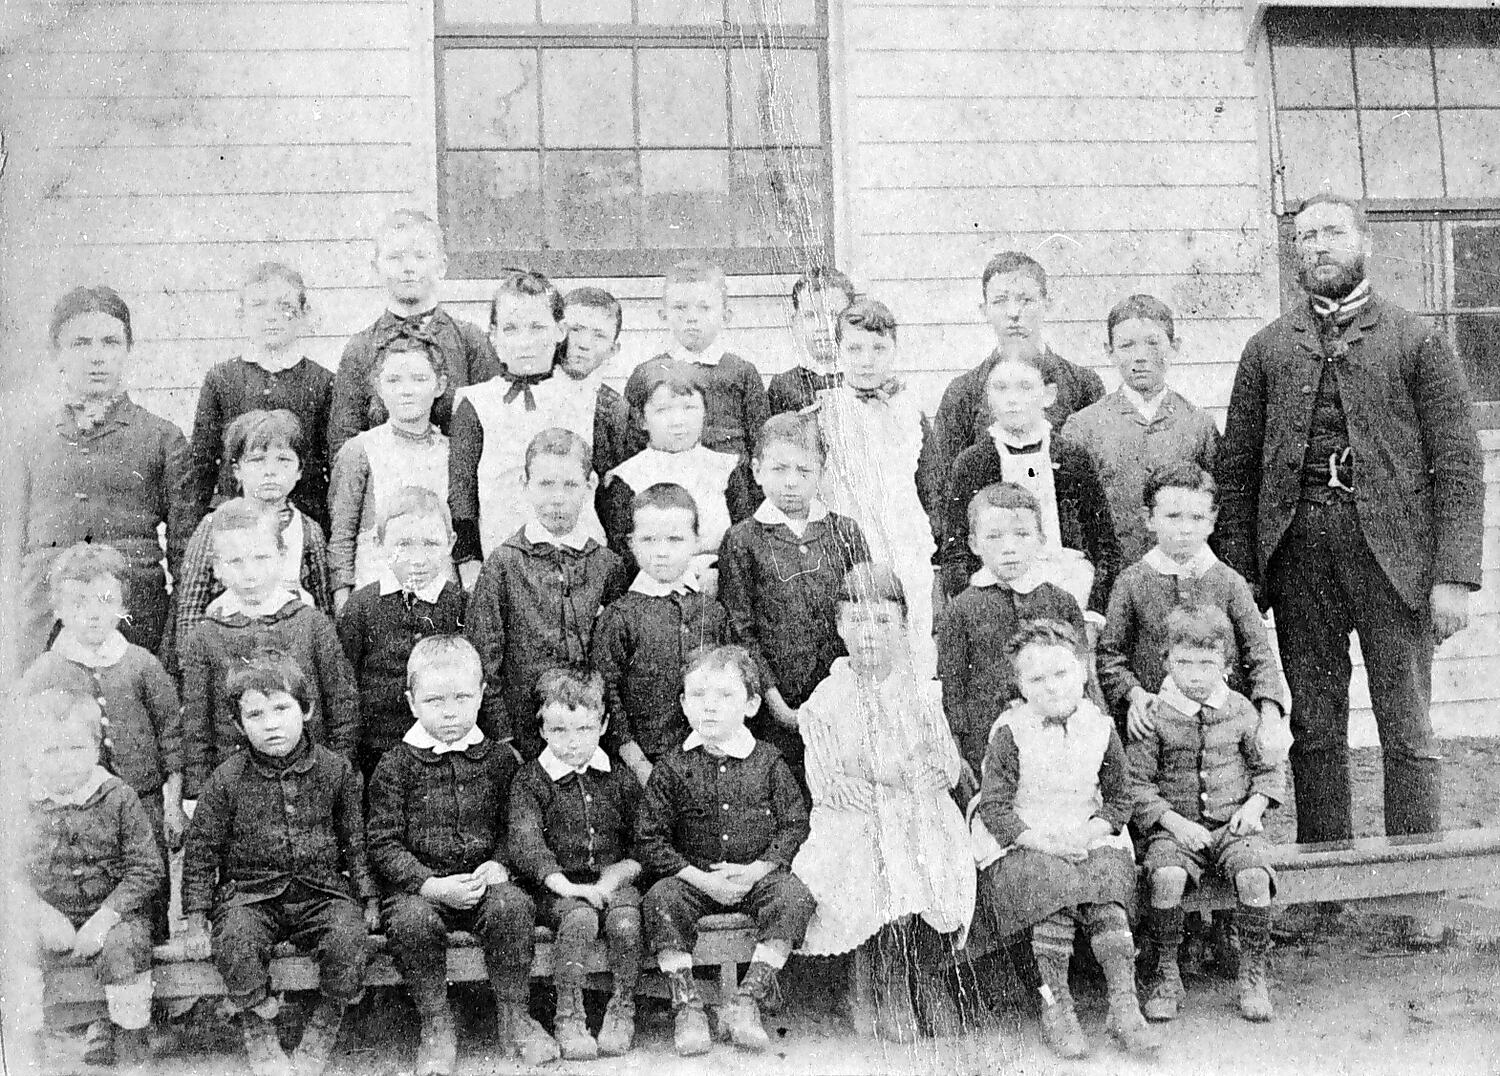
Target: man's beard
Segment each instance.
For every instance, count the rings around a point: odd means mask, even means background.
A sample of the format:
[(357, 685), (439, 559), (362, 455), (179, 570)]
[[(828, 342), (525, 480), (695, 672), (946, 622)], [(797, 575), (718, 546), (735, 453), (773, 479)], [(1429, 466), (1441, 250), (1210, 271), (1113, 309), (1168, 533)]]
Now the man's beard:
[[(1347, 295), (1365, 278), (1365, 258), (1363, 254), (1359, 254), (1346, 263), (1322, 262), (1310, 268), (1303, 268), (1299, 274), (1300, 284), (1310, 294), (1337, 300)], [(1320, 279), (1314, 276), (1315, 269), (1333, 266), (1340, 271), (1336, 274)]]

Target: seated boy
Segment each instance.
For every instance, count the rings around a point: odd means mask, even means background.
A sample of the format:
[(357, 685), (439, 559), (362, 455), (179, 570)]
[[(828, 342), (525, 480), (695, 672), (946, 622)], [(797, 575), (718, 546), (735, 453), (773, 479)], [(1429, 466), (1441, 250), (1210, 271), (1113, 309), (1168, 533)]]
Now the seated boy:
[(630, 406), (633, 425), (632, 451), (647, 447), (646, 431), (638, 425), (645, 405), (648, 381), (659, 367), (675, 362), (683, 364), (693, 371), (702, 387), (706, 408), (701, 443), (710, 449), (747, 459), (759, 429), (769, 415), (766, 392), (757, 368), (748, 361), (726, 350), (720, 336), (729, 316), (726, 276), (719, 267), (701, 262), (685, 262), (672, 266), (666, 275), (660, 316), (673, 338), (667, 351), (639, 364), (626, 383), (625, 397)]
[(611, 725), (605, 738), (613, 751), (645, 786), (654, 763), (682, 742), (689, 730), (681, 708), (682, 670), (688, 656), (700, 647), (727, 643), (728, 615), (719, 603), (702, 593), (693, 565), (700, 530), (697, 506), (689, 492), (679, 485), (662, 483), (648, 487), (633, 498), (630, 545), (639, 570), (627, 593), (604, 610), (594, 637), (593, 664), (602, 673)]
[(47, 954), (88, 961), (103, 984), (109, 1019), (91, 1025), (84, 1062), (145, 1072), (150, 1056), (147, 1034), (152, 1002), (150, 902), (167, 876), (151, 824), (131, 787), (99, 765), (104, 732), (99, 706), (87, 696), (51, 689), (28, 698), (22, 711), (27, 733), (18, 738), (30, 758), (31, 780), (26, 884), (12, 908), (23, 926), (20, 939)]
[(791, 951), (801, 942), (816, 904), (807, 888), (790, 870), (790, 863), (809, 833), (809, 814), (801, 789), (775, 747), (755, 739), (744, 723), (760, 709), (760, 675), (754, 659), (741, 647), (723, 646), (701, 650), (690, 659), (684, 672), (683, 708), (693, 732), (678, 749), (658, 762), (648, 783), (637, 826), (636, 854), (648, 876), (656, 879), (642, 905), (648, 943), (669, 983), (675, 1017), (674, 1044), (679, 1055), (703, 1054), (710, 1046), (709, 1029), (693, 974), (692, 953), (697, 940), (697, 922), (702, 916), (740, 910), (757, 919), (757, 947), (737, 993), (726, 1004), (722, 1016), (734, 1044), (748, 1050), (764, 1050), (770, 1043), (761, 1023), (759, 1005)]
[(590, 492), (591, 450), (587, 442), (570, 430), (548, 429), (534, 437), (524, 453), (525, 489), (534, 518), (500, 545), (484, 562), (468, 607), (466, 634), (482, 657), (486, 686), (482, 720), (486, 733), (510, 742), (523, 759), (535, 758), (544, 746), (537, 727), (535, 689), (539, 673), (559, 665), (586, 664), (598, 611), (623, 592), (628, 583), (619, 557), (580, 530), (580, 513)]
[(977, 782), (993, 722), (1018, 695), (1015, 671), (1007, 654), (1008, 642), (1025, 620), (1048, 619), (1069, 623), (1081, 638), (1086, 632), (1082, 613), (1072, 596), (1039, 576), (1038, 559), (1043, 541), (1038, 502), (1029, 491), (1015, 484), (995, 483), (976, 492), (969, 504), (969, 544), (983, 566), (969, 578), (969, 586), (946, 606), (937, 626), (938, 676), (942, 683), (944, 708), (950, 728), (973, 781)]
[(298, 664), (308, 685), (307, 731), (310, 739), (351, 757), (359, 734), (358, 691), (329, 616), (306, 604), (288, 588), (279, 569), (284, 537), (277, 518), (244, 498), (225, 502), (210, 517), (209, 537), (213, 547), (214, 570), (226, 590), (207, 607), (206, 616), (184, 639), (181, 657), (184, 745), (184, 798), (195, 799), (212, 770), (245, 744), (235, 700), (227, 691), (227, 678), (255, 652), (268, 647), (285, 652)]
[(477, 326), (455, 318), (438, 304), (437, 289), (447, 270), (443, 235), (437, 222), (420, 210), (406, 208), (392, 212), (374, 238), (373, 268), (385, 291), (386, 308), (371, 326), (351, 336), (343, 351), (334, 381), (327, 433), (329, 461), (348, 439), (385, 421), (387, 416), (368, 375), (377, 353), (397, 337), (409, 337), (436, 347), (441, 354), (448, 380), (444, 393), (432, 409), (433, 422), (447, 433), (456, 389), (484, 382), (499, 373), (499, 362), (488, 336)]
[(337, 632), (359, 688), (361, 724), (357, 756), (358, 767), (367, 781), (385, 752), (400, 742), (411, 723), (405, 692), (408, 660), (415, 644), (427, 636), (459, 633), (463, 628), (465, 594), (452, 575), (450, 559), (454, 538), (446, 501), (425, 487), (407, 486), (393, 494), (376, 529), (388, 569), (380, 580), (354, 592), (337, 619)]
[(299, 1076), (322, 1073), (339, 1033), (345, 1007), (361, 999), (367, 956), (366, 934), (379, 928), (379, 909), (367, 864), (359, 778), (348, 759), (312, 741), (305, 729), (312, 702), (309, 680), (289, 654), (263, 650), (238, 663), (229, 677), (224, 694), (247, 745), (217, 768), (200, 793), (187, 836), (181, 902), (189, 923), (184, 948), (198, 960), (209, 957), (208, 920), (212, 918), (212, 953), (232, 1008), (239, 1012), (249, 1065), (256, 1076), (284, 1076), (287, 1065), (274, 1022), (280, 1006), (267, 975), (274, 945), (285, 940), (316, 955), (322, 999), (309, 1018), (293, 1059)]
[(1267, 1021), (1273, 1016), (1266, 974), (1274, 880), (1262, 824), (1263, 811), (1280, 803), (1285, 793), (1285, 765), (1263, 753), (1257, 733), (1260, 717), (1249, 702), (1225, 683), (1235, 649), (1230, 621), (1218, 607), (1200, 605), (1177, 608), (1166, 617), (1166, 677), (1157, 696), (1153, 726), (1127, 748), (1135, 803), (1133, 822), (1148, 844), (1143, 864), (1150, 878), (1149, 936), (1155, 948), (1155, 963), (1144, 1015), (1153, 1020), (1173, 1020), (1184, 996), (1177, 960), (1183, 927), (1182, 899), (1189, 883), (1196, 885), (1205, 868), (1214, 868), (1233, 881), (1239, 901), (1235, 916), (1241, 947), (1237, 1002), (1246, 1020)]
[(1289, 698), (1250, 586), (1239, 574), (1217, 559), (1207, 543), (1217, 520), (1217, 487), (1210, 474), (1194, 463), (1174, 463), (1152, 471), (1144, 486), (1148, 528), (1157, 543), (1142, 559), (1122, 572), (1112, 592), (1098, 651), (1099, 681), (1119, 726), (1135, 739), (1150, 728), (1157, 692), (1165, 677), (1166, 629), (1170, 612), (1179, 605), (1202, 603), (1226, 613), (1233, 628), (1229, 658), (1229, 686), (1253, 699), (1262, 719), (1261, 740), (1269, 751), (1285, 756), (1291, 738), (1283, 717)]
[[(640, 895), (633, 884), (641, 865), (629, 857), (640, 794), (639, 786), (628, 773), (613, 767), (599, 744), (606, 726), (603, 683), (597, 672), (560, 668), (543, 672), (538, 685), (541, 733), (548, 746), (517, 773), (510, 795), (510, 849), (517, 871), (541, 897), (541, 921), (555, 931), (554, 966), (557, 1000), (554, 1030), (564, 1060), (584, 1060), (627, 1053), (634, 1036), (634, 993), (642, 957)], [(596, 1044), (586, 1025), (582, 991), (586, 983), (586, 961), (603, 925), (614, 987)]]
[(476, 725), (483, 682), (478, 654), (464, 638), (437, 634), (415, 644), (407, 666), (407, 700), (416, 719), (398, 745), (387, 752), (376, 769), (370, 788), (369, 844), (372, 867), (384, 895), (383, 908), (391, 952), (420, 1016), (422, 1029), (416, 1068), (418, 1074), (450, 1074), (456, 1066), (457, 1040), (446, 990), (446, 948), (449, 929), (472, 931), (481, 941), (495, 998), (501, 1049), (518, 1054), (530, 1067), (558, 1058), (557, 1046), (527, 1012), (535, 917), (533, 902), (510, 879), (506, 853), (507, 800), (517, 761), (506, 746), (486, 737)]
[(798, 365), (772, 377), (768, 386), (769, 412), (773, 414), (808, 409), (820, 398), (820, 394), (843, 384), (844, 376), (837, 368), (836, 324), (840, 314), (856, 300), (855, 286), (846, 275), (836, 269), (816, 267), (801, 275), (794, 283), (790, 294), (794, 334), (799, 350)]

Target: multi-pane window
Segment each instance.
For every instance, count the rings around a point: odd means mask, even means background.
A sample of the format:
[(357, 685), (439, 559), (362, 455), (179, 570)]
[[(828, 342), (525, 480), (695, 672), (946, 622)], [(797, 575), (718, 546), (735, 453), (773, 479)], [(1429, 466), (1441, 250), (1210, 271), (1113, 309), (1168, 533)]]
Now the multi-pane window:
[(1446, 332), (1464, 362), (1477, 400), (1500, 401), (1500, 12), (1291, 8), (1274, 10), (1267, 17), (1274, 104), (1273, 139), (1277, 211), (1283, 214), (1283, 292), (1289, 301), (1295, 293), (1296, 262), (1290, 241), (1290, 213), (1303, 197), (1324, 189), (1364, 196), (1369, 207), (1374, 251), (1370, 274), (1377, 287), (1396, 302), (1434, 320)]
[(778, 272), (825, 257), (832, 239), (826, 0), (439, 0), (437, 13), (438, 189), (451, 266), (456, 275), (486, 277), (501, 265), (524, 264), (557, 275), (649, 275), (684, 257), (706, 257), (737, 273)]

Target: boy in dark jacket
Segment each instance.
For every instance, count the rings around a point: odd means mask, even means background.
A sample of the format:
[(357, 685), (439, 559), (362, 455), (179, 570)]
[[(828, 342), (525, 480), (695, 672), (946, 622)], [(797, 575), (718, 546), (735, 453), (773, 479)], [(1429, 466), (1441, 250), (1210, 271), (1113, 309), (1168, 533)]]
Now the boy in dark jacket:
[(166, 875), (150, 821), (131, 787), (98, 764), (104, 735), (99, 706), (88, 696), (52, 690), (35, 695), (26, 703), (34, 734), (28, 737), (33, 765), (29, 826), (28, 888), (20, 897), (25, 932), (43, 952), (90, 961), (104, 986), (109, 1018), (90, 1027), (86, 1064), (116, 1063), (139, 1072), (149, 1059), (147, 1036), (152, 996), (150, 902)]
[(223, 979), (230, 1004), (240, 1012), (248, 1060), (255, 1076), (283, 1076), (287, 1064), (273, 1022), (280, 1006), (270, 990), (268, 970), (271, 948), (285, 940), (316, 953), (322, 1000), (309, 1019), (293, 1059), (299, 1076), (317, 1076), (325, 1067), (341, 1026), (344, 1008), (361, 998), (367, 956), (366, 933), (379, 928), (379, 907), (367, 865), (359, 778), (348, 759), (312, 741), (305, 728), (313, 697), (308, 679), (289, 654), (262, 650), (231, 672), (224, 692), (247, 746), (218, 767), (202, 789), (188, 834), (183, 873), (183, 909), (189, 924), (184, 948), (199, 960), (208, 957), (207, 922), (212, 918), (212, 955)]
[(538, 730), (535, 690), (538, 676), (549, 667), (587, 663), (596, 618), (601, 608), (623, 593), (627, 583), (620, 557), (583, 533), (578, 523), (585, 499), (590, 496), (592, 456), (589, 444), (571, 431), (554, 427), (537, 435), (527, 448), (524, 460), (526, 491), (535, 518), (506, 540), (486, 559), (469, 602), (466, 633), (483, 661), (486, 689), (481, 721), (486, 734), (509, 742), (525, 761), (536, 757), (544, 746)]
[(372, 864), (383, 894), (383, 910), (392, 953), (420, 1015), (422, 1026), (416, 1072), (431, 1075), (453, 1073), (458, 1048), (446, 991), (446, 947), (449, 928), (470, 931), (481, 939), (496, 1000), (500, 1042), (530, 1067), (558, 1058), (557, 1045), (527, 1013), (535, 915), (532, 899), (512, 882), (506, 854), (507, 800), (517, 761), (508, 746), (485, 736), (477, 724), (483, 681), (479, 656), (465, 639), (443, 634), (417, 642), (408, 661), (406, 698), (416, 721), (377, 766), (370, 791), (369, 847)]

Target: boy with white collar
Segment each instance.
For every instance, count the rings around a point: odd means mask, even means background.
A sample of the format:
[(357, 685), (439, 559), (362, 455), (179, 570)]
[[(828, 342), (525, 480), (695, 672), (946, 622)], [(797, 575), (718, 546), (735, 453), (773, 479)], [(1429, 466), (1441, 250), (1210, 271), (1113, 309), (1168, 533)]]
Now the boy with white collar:
[(637, 827), (636, 856), (655, 881), (647, 893), (643, 909), (650, 947), (669, 983), (675, 1018), (674, 1045), (681, 1056), (705, 1053), (711, 1043), (702, 1001), (692, 973), (698, 921), (704, 915), (741, 911), (757, 919), (757, 947), (737, 993), (722, 1006), (722, 1021), (736, 1047), (759, 1051), (769, 1047), (758, 1007), (790, 953), (802, 940), (816, 904), (809, 890), (790, 870), (790, 864), (809, 833), (809, 812), (800, 788), (774, 746), (756, 739), (744, 723), (761, 705), (761, 681), (755, 660), (740, 646), (723, 646), (698, 651), (685, 667), (682, 705), (693, 731), (680, 748), (660, 761), (647, 787)]
[(1143, 494), (1148, 526), (1157, 543), (1143, 558), (1122, 572), (1112, 593), (1105, 627), (1098, 645), (1099, 681), (1121, 730), (1136, 740), (1150, 729), (1157, 690), (1165, 678), (1166, 628), (1168, 613), (1181, 604), (1207, 604), (1225, 613), (1233, 627), (1228, 667), (1229, 685), (1254, 701), (1261, 716), (1263, 747), (1284, 758), (1291, 740), (1284, 716), (1288, 705), (1288, 694), (1250, 586), (1238, 573), (1217, 559), (1207, 543), (1217, 520), (1217, 487), (1210, 475), (1195, 463), (1185, 462), (1160, 467), (1148, 474)]
[(644, 787), (654, 763), (681, 743), (689, 730), (681, 709), (682, 669), (689, 654), (703, 646), (727, 643), (728, 617), (722, 605), (703, 592), (694, 565), (700, 527), (697, 503), (688, 491), (677, 484), (659, 483), (648, 487), (633, 498), (631, 548), (639, 570), (628, 592), (604, 611), (594, 638), (592, 661), (603, 677), (610, 720), (608, 740), (611, 751), (627, 765)]
[[(627, 1053), (634, 1036), (634, 994), (642, 955), (640, 894), (633, 884), (641, 866), (629, 856), (641, 789), (628, 772), (613, 766), (599, 744), (608, 724), (601, 675), (584, 669), (558, 668), (544, 672), (538, 682), (541, 734), (548, 745), (536, 760), (523, 766), (512, 784), (510, 804), (510, 849), (517, 870), (538, 896), (541, 922), (557, 934), (554, 959), (557, 1002), (554, 1030), (564, 1060), (582, 1060)], [(597, 1041), (588, 1032), (582, 996), (589, 954), (603, 926), (614, 987)]]
[(538, 727), (535, 691), (538, 675), (553, 666), (586, 664), (599, 611), (625, 591), (628, 580), (620, 557), (589, 535), (579, 520), (585, 503), (592, 493), (592, 452), (588, 442), (571, 430), (550, 427), (533, 437), (523, 459), (525, 492), (533, 517), (487, 556), (467, 608), (466, 634), (481, 655), (487, 688), (480, 721), (487, 734), (509, 742), (525, 761), (538, 757), (544, 745)]
[(1048, 619), (1067, 623), (1082, 637), (1085, 631), (1083, 615), (1075, 598), (1041, 577), (1038, 562), (1043, 540), (1037, 499), (1021, 485), (998, 482), (975, 493), (968, 506), (970, 547), (983, 566), (970, 577), (969, 586), (947, 604), (937, 626), (938, 677), (942, 683), (944, 711), (962, 758), (976, 784), (994, 720), (1019, 694), (1015, 670), (1005, 650), (1021, 624), (1027, 620)]
[(208, 534), (213, 551), (214, 571), (226, 590), (207, 607), (205, 619), (193, 627), (182, 643), (180, 658), (185, 749), (183, 797), (192, 801), (213, 770), (246, 745), (236, 709), (226, 690), (227, 677), (260, 650), (275, 649), (288, 655), (307, 677), (310, 699), (305, 723), (310, 740), (351, 758), (359, 736), (359, 699), (354, 677), (329, 616), (309, 605), (283, 581), (281, 569), (284, 537), (278, 517), (243, 497), (226, 502), (213, 512)]
[(1196, 884), (1205, 868), (1211, 867), (1233, 880), (1239, 901), (1235, 916), (1241, 944), (1238, 996), (1241, 1015), (1260, 1023), (1273, 1017), (1266, 977), (1274, 880), (1261, 818), (1266, 808), (1278, 805), (1285, 793), (1285, 760), (1267, 756), (1256, 730), (1261, 718), (1245, 697), (1231, 690), (1225, 681), (1235, 649), (1230, 621), (1221, 610), (1205, 604), (1173, 609), (1165, 623), (1167, 675), (1157, 695), (1153, 725), (1127, 748), (1135, 805), (1133, 822), (1148, 842), (1143, 864), (1150, 877), (1151, 907), (1148, 930), (1155, 947), (1155, 968), (1144, 1014), (1155, 1021), (1175, 1018), (1184, 994), (1177, 961), (1183, 926), (1182, 898), (1190, 882)]
[(556, 1044), (527, 1012), (536, 910), (529, 896), (511, 881), (507, 852), (508, 796), (517, 765), (511, 750), (485, 736), (476, 725), (484, 683), (478, 653), (463, 637), (438, 634), (417, 642), (408, 661), (406, 698), (415, 720), (398, 745), (382, 758), (371, 782), (368, 840), (371, 867), (383, 894), (382, 908), (392, 954), (418, 1010), (422, 1028), (415, 1071), (423, 1076), (452, 1073), (456, 1066), (456, 1034), (446, 992), (446, 948), (449, 929), (470, 931), (480, 938), (495, 996), (501, 1049), (520, 1058), (529, 1068), (558, 1058)]

